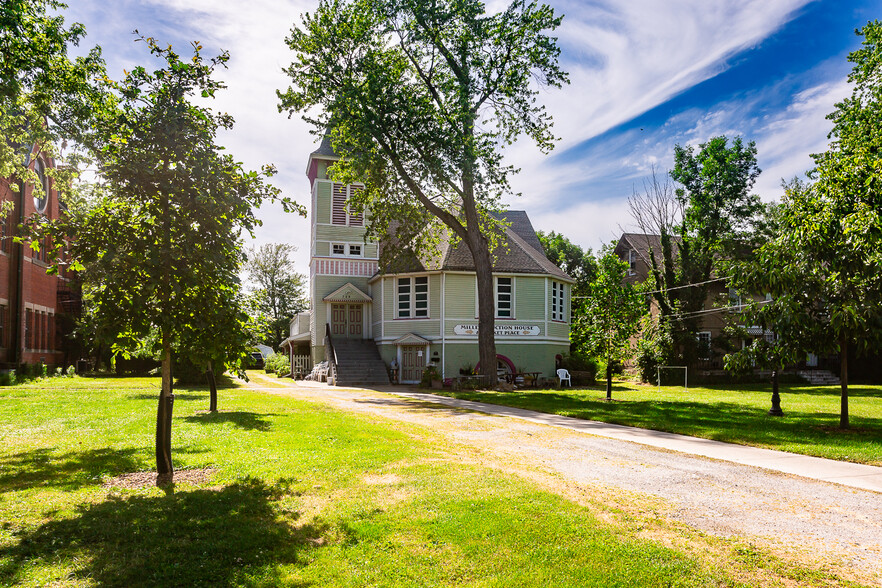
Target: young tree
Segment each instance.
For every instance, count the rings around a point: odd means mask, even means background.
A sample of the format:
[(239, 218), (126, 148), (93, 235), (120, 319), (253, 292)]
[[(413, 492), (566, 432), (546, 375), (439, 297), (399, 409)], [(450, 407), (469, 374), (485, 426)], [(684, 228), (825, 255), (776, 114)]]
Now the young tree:
[(172, 378), (172, 348), (203, 347), (206, 358), (232, 360), (245, 351), (238, 346), (235, 303), (239, 292), (238, 274), (243, 260), (240, 232), (251, 232), (258, 222), (252, 210), (265, 198), (276, 198), (278, 190), (264, 183), (264, 175), (246, 171), (216, 144), (217, 130), (232, 128), (232, 117), (192, 104), (192, 96), (212, 97), (223, 85), (211, 78), (215, 68), (226, 63), (227, 53), (204, 63), (196, 43), (193, 58), (183, 59), (169, 47), (164, 49), (153, 38), (142, 38), (152, 55), (164, 62), (164, 66), (152, 72), (137, 66), (119, 83), (108, 82), (119, 103), (111, 115), (102, 119), (94, 134), (96, 157), (110, 193), (85, 215), (62, 220), (56, 230), (75, 237), (70, 246), (71, 260), (84, 271), (99, 336), (112, 341), (117, 352), (133, 351), (154, 327), (159, 329), (162, 361), (162, 384), (157, 413), (156, 457), (159, 484), (171, 480), (173, 473), (171, 456)]
[(525, 134), (544, 151), (552, 149), (551, 119), (537, 101), (539, 85), (560, 87), (568, 78), (558, 66), (559, 47), (549, 35), (562, 21), (549, 6), (523, 0), (515, 0), (501, 13), (487, 15), (480, 0), (421, 2), (413, 0), (322, 0), (314, 14), (305, 16), (302, 28), (295, 28), (286, 41), (297, 57), (287, 71), (294, 86), (279, 94), (281, 111), (302, 112), (320, 135), (330, 128), (333, 147), (340, 158), (333, 171), (339, 181), (365, 183), (350, 206), (370, 208), (369, 233), (380, 239), (391, 237), (419, 251), (435, 243), (443, 231), (464, 242), (472, 255), (477, 273), (480, 363), (491, 383), (495, 383), (494, 301), (491, 252), (500, 234), (500, 222), (492, 213), (500, 208), (499, 197), (510, 190), (508, 178), (515, 170), (503, 163), (501, 148)]
[(628, 264), (620, 260), (609, 245), (597, 262), (597, 275), (590, 285), (587, 297), (581, 300), (574, 314), (572, 329), (574, 342), (583, 340), (587, 348), (596, 356), (606, 361), (606, 388), (607, 400), (612, 400), (612, 368), (614, 363), (625, 359), (631, 355), (630, 338), (637, 333), (640, 319), (646, 310), (643, 296), (633, 284), (626, 282)]
[(305, 276), (294, 271), (294, 263), (289, 256), (297, 249), (291, 244), (273, 243), (250, 249), (246, 266), (249, 278), (255, 285), (250, 295), (251, 304), (259, 319), (265, 318), (265, 326), (259, 332), (261, 342), (275, 348), (285, 338), (290, 320), (293, 316), (307, 308), (307, 302), (305, 292)]

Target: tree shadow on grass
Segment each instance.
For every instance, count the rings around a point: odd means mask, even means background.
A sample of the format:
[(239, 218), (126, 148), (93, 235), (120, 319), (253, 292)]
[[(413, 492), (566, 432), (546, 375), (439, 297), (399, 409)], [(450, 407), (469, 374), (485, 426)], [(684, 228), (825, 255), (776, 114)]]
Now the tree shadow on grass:
[[(209, 400), (208, 394), (200, 394), (181, 392), (174, 392), (175, 400), (185, 401), (196, 400), (204, 400), (207, 404)], [(130, 398), (142, 400), (149, 400), (158, 401), (159, 395), (159, 390), (152, 394), (148, 393), (141, 393), (130, 396)]]
[(275, 415), (269, 414), (262, 414), (244, 411), (220, 411), (212, 413), (208, 412), (183, 417), (183, 420), (191, 423), (204, 424), (217, 424), (230, 423), (241, 429), (248, 430), (269, 431), (273, 423), (264, 417)]
[(9, 585), (24, 581), (33, 569), (57, 567), (59, 563), (72, 566), (71, 578), (101, 586), (216, 586), (236, 584), (276, 585), (282, 582), (280, 565), (296, 564), (300, 553), (320, 548), (318, 539), (328, 530), (323, 523), (296, 526), (280, 518), (274, 503), (290, 491), (283, 483), (270, 486), (259, 480), (247, 480), (218, 490), (201, 489), (158, 496), (112, 496), (99, 504), (83, 504), (73, 518), (51, 521), (19, 535), (15, 544), (0, 550), (0, 582)]
[(852, 416), (852, 429), (843, 430), (836, 428), (840, 416), (834, 411), (823, 413), (799, 411), (786, 406), (787, 395), (782, 392), (785, 417), (772, 417), (767, 414), (768, 409), (728, 402), (707, 403), (684, 400), (674, 401), (636, 401), (606, 402), (599, 396), (572, 396), (545, 391), (539, 392), (511, 392), (503, 393), (475, 391), (455, 393), (457, 398), (532, 410), (576, 418), (677, 433), (730, 442), (754, 442), (773, 447), (789, 444), (811, 445), (821, 442), (849, 454), (845, 449), (854, 447), (855, 443), (864, 444), (875, 442), (882, 436), (882, 419)]
[(72, 490), (85, 486), (97, 484), (103, 475), (115, 475), (126, 472), (136, 471), (144, 466), (135, 456), (137, 449), (117, 449), (105, 448), (56, 454), (53, 448), (42, 448), (0, 457), (0, 493), (41, 486)]

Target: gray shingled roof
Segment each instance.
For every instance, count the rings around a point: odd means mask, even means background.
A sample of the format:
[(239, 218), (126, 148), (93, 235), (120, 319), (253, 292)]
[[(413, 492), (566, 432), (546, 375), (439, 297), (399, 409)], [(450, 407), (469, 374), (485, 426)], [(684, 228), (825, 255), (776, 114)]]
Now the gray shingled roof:
[[(496, 262), (493, 267), (493, 272), (544, 274), (568, 280), (573, 279), (545, 257), (544, 249), (525, 211), (507, 211), (500, 216), (511, 224), (505, 231), (505, 243), (495, 252)], [(475, 271), (473, 258), (465, 243), (461, 242), (453, 247), (448, 239), (440, 245), (440, 257), (433, 259), (421, 258), (408, 249), (401, 250), (394, 261), (385, 268), (383, 273), (410, 273), (441, 270), (454, 271)]]
[(319, 148), (312, 152), (310, 156), (338, 157), (335, 153), (331, 144), (330, 134), (325, 134), (323, 137)]

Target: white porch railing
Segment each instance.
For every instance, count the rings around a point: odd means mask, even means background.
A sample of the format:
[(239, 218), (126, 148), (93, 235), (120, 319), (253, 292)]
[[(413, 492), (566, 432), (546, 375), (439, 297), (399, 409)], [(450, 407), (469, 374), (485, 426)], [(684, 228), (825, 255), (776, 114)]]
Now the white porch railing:
[(310, 373), (312, 369), (311, 359), (309, 355), (292, 355), (291, 372), (292, 377), (299, 379)]

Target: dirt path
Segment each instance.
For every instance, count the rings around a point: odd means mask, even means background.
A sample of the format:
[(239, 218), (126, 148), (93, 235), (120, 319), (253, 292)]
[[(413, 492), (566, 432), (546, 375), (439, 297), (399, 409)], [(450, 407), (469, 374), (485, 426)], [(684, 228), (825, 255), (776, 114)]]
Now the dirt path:
[(582, 502), (594, 502), (648, 520), (672, 521), (709, 535), (730, 538), (764, 547), (797, 562), (870, 584), (882, 586), (882, 494), (770, 471), (532, 423), (425, 403), (370, 390), (334, 388), (310, 383), (302, 384), (258, 377), (249, 387), (329, 404), (342, 410), (369, 414), (391, 420), (422, 425), (470, 450), (462, 453), (463, 458), (512, 471), (536, 481), (549, 489)]

